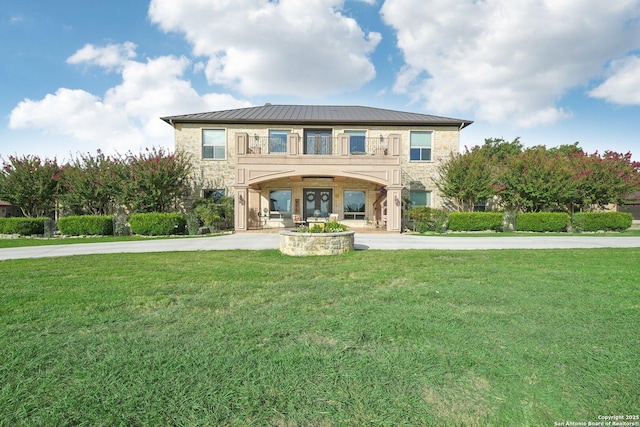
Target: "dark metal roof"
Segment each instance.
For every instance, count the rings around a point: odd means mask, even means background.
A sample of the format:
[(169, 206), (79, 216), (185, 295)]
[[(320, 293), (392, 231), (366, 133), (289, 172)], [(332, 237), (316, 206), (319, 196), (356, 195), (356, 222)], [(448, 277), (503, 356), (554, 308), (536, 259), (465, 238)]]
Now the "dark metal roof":
[(356, 124), (409, 126), (424, 125), (454, 125), (462, 128), (470, 125), (473, 121), (452, 118), (369, 107), (357, 106), (303, 105), (277, 105), (265, 104), (264, 106), (165, 117), (160, 118), (169, 124), (180, 123), (234, 124), (345, 124), (356, 125)]

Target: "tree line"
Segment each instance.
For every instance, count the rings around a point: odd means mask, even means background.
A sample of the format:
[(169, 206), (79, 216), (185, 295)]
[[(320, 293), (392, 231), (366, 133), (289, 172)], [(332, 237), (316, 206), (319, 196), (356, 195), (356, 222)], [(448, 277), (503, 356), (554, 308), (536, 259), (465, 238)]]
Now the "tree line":
[(551, 148), (540, 146), (524, 148), (518, 137), (512, 141), (492, 138), (485, 140), (483, 145), (467, 148), (462, 153), (454, 154), (439, 166), (436, 186), (445, 198), (450, 210), (465, 212), (473, 211), (477, 202), (492, 201), (500, 208), (514, 211), (527, 212), (560, 211), (571, 213), (578, 211), (586, 211), (621, 202), (627, 197), (640, 189), (640, 162), (634, 162), (630, 153), (623, 154), (610, 151), (588, 154), (580, 148), (578, 143)]
[(73, 160), (61, 165), (55, 159), (43, 159), (34, 155), (11, 156), (4, 160), (0, 180), (0, 199), (20, 207), (24, 216), (29, 217), (49, 216), (56, 210), (62, 215), (111, 215), (119, 207), (125, 207), (130, 213), (167, 212), (179, 210), (182, 198), (187, 192), (192, 168), (188, 156), (182, 152), (173, 153), (160, 148), (152, 148), (138, 154), (128, 153), (123, 155), (107, 156), (99, 150), (96, 155), (79, 153)]

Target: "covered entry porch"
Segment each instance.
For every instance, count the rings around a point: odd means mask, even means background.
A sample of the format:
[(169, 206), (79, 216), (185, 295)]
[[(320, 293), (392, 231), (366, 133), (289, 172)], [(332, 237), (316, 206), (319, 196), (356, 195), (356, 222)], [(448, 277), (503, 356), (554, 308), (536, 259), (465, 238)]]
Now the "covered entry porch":
[(294, 175), (262, 180), (249, 185), (235, 188), (236, 196), (236, 231), (245, 231), (263, 229), (278, 229), (291, 228), (301, 225), (311, 225), (316, 222), (335, 219), (353, 229), (360, 229), (394, 231), (401, 232), (401, 206), (399, 202), (401, 195), (401, 187), (388, 185), (389, 183), (378, 180), (365, 179), (347, 176)]

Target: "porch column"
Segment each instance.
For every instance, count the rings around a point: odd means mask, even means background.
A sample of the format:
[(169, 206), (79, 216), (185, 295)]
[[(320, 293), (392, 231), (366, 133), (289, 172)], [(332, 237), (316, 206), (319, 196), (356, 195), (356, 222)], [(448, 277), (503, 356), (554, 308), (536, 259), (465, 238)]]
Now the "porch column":
[(401, 194), (402, 187), (387, 187), (387, 231), (401, 232), (402, 214), (402, 192)]
[(235, 194), (234, 207), (234, 225), (235, 231), (248, 231), (248, 208), (249, 204), (248, 197), (248, 186), (235, 186), (234, 189)]

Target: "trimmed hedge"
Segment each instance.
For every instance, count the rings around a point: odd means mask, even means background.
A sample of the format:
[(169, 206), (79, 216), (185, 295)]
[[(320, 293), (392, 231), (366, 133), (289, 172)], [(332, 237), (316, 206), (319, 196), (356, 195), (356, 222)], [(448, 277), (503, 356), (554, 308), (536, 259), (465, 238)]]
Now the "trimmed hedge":
[(578, 232), (613, 231), (623, 231), (631, 227), (633, 219), (632, 214), (623, 212), (582, 212), (573, 214), (572, 223), (573, 229)]
[(60, 218), (57, 224), (58, 228), (62, 234), (74, 236), (83, 235), (113, 235), (113, 216), (83, 215), (81, 216), (69, 216)]
[(569, 214), (564, 213), (539, 212), (541, 213), (518, 213), (516, 216), (516, 231), (545, 232), (562, 232), (568, 229), (570, 221)]
[(503, 213), (499, 212), (475, 212), (469, 213), (457, 212), (453, 212), (449, 215), (448, 228), (451, 231), (483, 231), (490, 230), (501, 231), (503, 227)]
[(185, 230), (186, 222), (185, 216), (181, 213), (141, 213), (139, 214), (132, 214), (129, 219), (130, 227), (132, 233), (136, 234), (153, 236), (179, 234), (184, 234)]
[(45, 221), (50, 221), (51, 219), (47, 217), (30, 218), (22, 217), (12, 217), (10, 218), (0, 218), (0, 234), (10, 234), (31, 235), (44, 234), (44, 227)]

